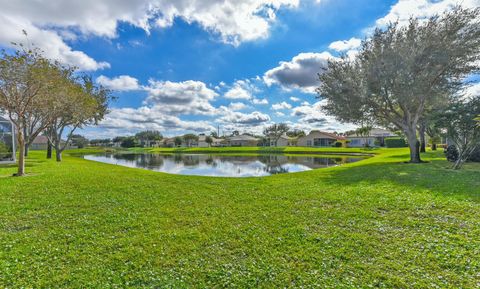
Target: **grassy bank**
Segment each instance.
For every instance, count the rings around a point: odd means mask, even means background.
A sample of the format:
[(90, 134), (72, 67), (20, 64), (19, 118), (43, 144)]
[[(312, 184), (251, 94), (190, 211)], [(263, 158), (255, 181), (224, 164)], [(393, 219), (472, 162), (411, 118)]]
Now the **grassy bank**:
[(374, 286), (390, 288), (479, 287), (480, 280), (480, 164), (467, 164), (463, 171), (451, 171), (441, 152), (429, 152), (423, 156), (429, 163), (417, 165), (402, 163), (409, 158), (407, 149), (385, 149), (374, 151), (376, 157), (339, 167), (260, 178), (215, 178), (172, 175), (87, 161), (67, 155), (62, 163), (44, 159), (44, 152), (32, 152), (28, 160), (29, 176), (22, 178), (8, 177), (15, 171), (14, 167), (0, 167), (0, 287), (241, 287), (363, 287)]

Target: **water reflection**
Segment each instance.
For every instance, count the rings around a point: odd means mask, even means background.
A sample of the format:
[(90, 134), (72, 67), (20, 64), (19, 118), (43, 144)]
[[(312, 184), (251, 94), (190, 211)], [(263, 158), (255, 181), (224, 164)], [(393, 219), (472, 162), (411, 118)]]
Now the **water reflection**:
[(355, 156), (334, 157), (328, 156), (288, 156), (276, 154), (269, 155), (249, 156), (219, 155), (209, 154), (104, 154), (100, 155), (88, 155), (84, 156), (85, 159), (131, 167), (140, 168), (175, 174), (192, 175), (234, 177), (266, 176), (270, 175), (304, 171), (308, 170), (334, 166), (346, 163), (358, 161), (364, 158)]

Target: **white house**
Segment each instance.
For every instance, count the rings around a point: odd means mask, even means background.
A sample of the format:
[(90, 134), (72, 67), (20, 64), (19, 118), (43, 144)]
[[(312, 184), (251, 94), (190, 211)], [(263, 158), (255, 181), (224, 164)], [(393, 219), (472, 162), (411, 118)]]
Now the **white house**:
[(285, 134), (281, 136), (280, 137), (276, 143), (274, 138), (269, 138), (271, 148), (272, 147), (276, 147), (274, 146), (281, 147), (292, 146), (296, 146), (297, 140), (297, 138), (293, 138), (289, 137)]
[(297, 145), (303, 147), (331, 147), (336, 141), (345, 140), (345, 138), (332, 133), (325, 132), (317, 130), (313, 130), (307, 135), (299, 138), (297, 142)]
[(206, 141), (207, 136), (203, 134), (200, 134), (198, 140), (198, 147), (211, 147), (209, 146), (216, 147), (221, 146), (222, 139), (220, 139), (213, 137), (209, 137), (212, 139), (212, 143), (210, 144), (209, 145)]
[(257, 146), (259, 141), (259, 139), (252, 136), (243, 134), (243, 135), (234, 136), (227, 138), (228, 145), (231, 146), (241, 146), (246, 147)]
[(368, 136), (360, 136), (355, 133), (347, 136), (346, 139), (349, 140), (348, 147), (365, 147), (366, 145), (371, 147), (376, 146), (384, 146), (385, 142), (385, 138), (398, 136), (392, 132), (384, 129), (378, 128), (373, 128), (370, 132)]

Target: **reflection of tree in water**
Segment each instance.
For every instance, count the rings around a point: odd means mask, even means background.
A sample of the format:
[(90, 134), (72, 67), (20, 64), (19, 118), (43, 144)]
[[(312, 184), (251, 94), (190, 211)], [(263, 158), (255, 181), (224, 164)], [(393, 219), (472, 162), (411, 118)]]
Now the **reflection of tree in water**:
[(108, 157), (113, 157), (114, 159), (130, 161), (135, 161), (136, 159), (136, 155), (134, 154), (121, 154), (109, 155), (107, 154)]
[(217, 163), (212, 155), (208, 155), (205, 160), (205, 164), (206, 164), (214, 168), (217, 167)]
[(164, 159), (163, 161), (163, 156), (158, 154), (119, 154), (111, 155), (107, 154), (106, 157), (114, 158), (114, 159), (127, 161), (134, 162), (136, 167), (144, 167), (149, 168), (156, 167), (160, 167), (163, 165)]
[(141, 154), (139, 158), (136, 159), (136, 162), (137, 166), (148, 167), (150, 168), (159, 167), (163, 166), (164, 160), (162, 155), (156, 154)]
[(174, 158), (174, 162), (177, 164), (182, 163), (183, 161), (182, 155), (180, 154), (175, 154), (173, 158)]
[(269, 173), (270, 174), (275, 174), (288, 173), (288, 169), (282, 166), (289, 160), (284, 156), (278, 155), (260, 155), (262, 156), (258, 156), (258, 160), (264, 164), (265, 164), (264, 171)]
[(197, 155), (185, 155), (187, 156), (183, 156), (182, 160), (184, 165), (187, 166), (198, 166), (200, 162), (199, 156)]
[(273, 175), (274, 174), (281, 174), (290, 172), (288, 170), (288, 169), (279, 164), (277, 165), (266, 165), (264, 169), (264, 171), (269, 173)]

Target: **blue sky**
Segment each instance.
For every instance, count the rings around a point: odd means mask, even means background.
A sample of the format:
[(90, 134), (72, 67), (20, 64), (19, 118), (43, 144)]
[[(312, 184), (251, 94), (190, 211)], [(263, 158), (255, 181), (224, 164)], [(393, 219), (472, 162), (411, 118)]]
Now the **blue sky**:
[[(8, 48), (10, 41), (22, 41), (20, 30), (26, 29), (32, 41), (46, 51), (48, 56), (76, 66), (93, 75), (97, 82), (110, 88), (118, 98), (111, 106), (111, 112), (98, 128), (89, 128), (82, 132), (90, 137), (107, 137), (130, 134), (146, 129), (156, 129), (169, 136), (189, 132), (209, 132), (219, 125), (226, 134), (234, 130), (258, 133), (266, 126), (276, 122), (286, 122), (293, 127), (306, 130), (319, 129), (331, 131), (343, 131), (354, 127), (349, 124), (342, 124), (321, 111), (322, 103), (313, 90), (318, 85), (316, 74), (326, 65), (326, 61), (344, 53), (354, 56), (361, 39), (367, 37), (374, 27), (384, 25), (389, 21), (405, 21), (409, 16), (426, 17), (450, 8), (457, 1), (401, 0), (384, 1), (378, 0), (273, 0), (203, 1), (189, 0), (167, 1), (159, 0), (105, 1), (85, 0), (81, 6), (74, 1), (53, 0), (48, 2), (36, 1), (7, 2), (0, 13), (0, 45)], [(466, 6), (480, 6), (479, 0), (461, 1)]]

